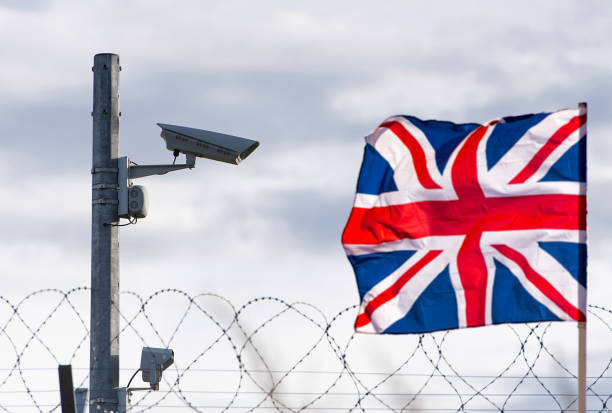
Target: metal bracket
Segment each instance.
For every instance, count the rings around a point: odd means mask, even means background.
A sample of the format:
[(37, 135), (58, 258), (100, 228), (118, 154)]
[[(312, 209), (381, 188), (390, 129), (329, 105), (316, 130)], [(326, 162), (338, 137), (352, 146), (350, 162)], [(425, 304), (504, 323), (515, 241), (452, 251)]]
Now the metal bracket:
[(124, 156), (119, 158), (118, 161), (119, 172), (118, 173), (118, 184), (119, 190), (118, 197), (119, 201), (118, 216), (121, 218), (129, 218), (128, 203), (128, 190), (131, 185), (131, 181), (129, 179), (129, 165), (130, 159)]
[(93, 205), (98, 204), (114, 204), (118, 205), (120, 201), (112, 199), (98, 198), (100, 199), (93, 200), (92, 203)]
[(118, 192), (119, 205), (118, 214), (120, 218), (129, 218), (128, 199), (128, 190), (132, 184), (131, 180), (134, 179), (154, 175), (162, 175), (174, 171), (182, 169), (195, 167), (195, 156), (191, 154), (186, 154), (186, 163), (175, 165), (130, 165), (130, 160), (126, 156), (118, 158)]
[(156, 175), (162, 175), (174, 171), (187, 168), (191, 168), (195, 167), (195, 156), (191, 154), (186, 154), (186, 164), (170, 165), (137, 165), (129, 166), (129, 179), (133, 179), (147, 176)]
[(86, 413), (86, 408), (88, 405), (88, 388), (74, 388), (75, 406), (75, 413)]
[(118, 403), (118, 399), (114, 398), (108, 398), (100, 397), (98, 398), (90, 399), (90, 403), (89, 401), (90, 406), (95, 403), (109, 403), (116, 404)]
[(119, 185), (113, 184), (94, 184), (96, 185), (92, 185), (92, 189), (96, 190), (97, 189), (109, 189), (120, 190)]
[(101, 168), (92, 168), (91, 170), (91, 174), (100, 173), (117, 173), (119, 172), (119, 168), (105, 168), (99, 167)]
[(129, 390), (124, 387), (119, 388), (114, 388), (117, 394), (118, 402), (117, 409), (117, 413), (126, 413), (131, 410), (130, 407), (130, 394)]

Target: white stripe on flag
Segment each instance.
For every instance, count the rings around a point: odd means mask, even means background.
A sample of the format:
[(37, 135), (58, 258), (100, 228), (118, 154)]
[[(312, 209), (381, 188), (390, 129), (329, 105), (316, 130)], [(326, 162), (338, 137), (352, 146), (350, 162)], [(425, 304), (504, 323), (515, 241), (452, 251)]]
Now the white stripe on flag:
[[(448, 253), (442, 253), (426, 265), (418, 272), (404, 285), (396, 296), (376, 309), (370, 317), (371, 323), (363, 327), (357, 329), (358, 332), (382, 332), (406, 315), (423, 292), (429, 285), (444, 269), (448, 264)], [(362, 313), (369, 302), (389, 287), (417, 261), (425, 255), (429, 251), (419, 252), (415, 254), (391, 276), (382, 281), (374, 287), (371, 291), (367, 293), (362, 304), (360, 313)]]

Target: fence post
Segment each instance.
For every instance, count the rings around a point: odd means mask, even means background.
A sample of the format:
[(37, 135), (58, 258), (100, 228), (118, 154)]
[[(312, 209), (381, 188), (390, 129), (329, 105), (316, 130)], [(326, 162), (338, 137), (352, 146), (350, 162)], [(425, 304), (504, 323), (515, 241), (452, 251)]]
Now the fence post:
[(61, 408), (62, 413), (75, 413), (75, 399), (73, 385), (72, 370), (71, 365), (59, 365), (58, 369), (59, 379), (60, 394)]
[(119, 228), (108, 224), (118, 222), (117, 160), (119, 153), (119, 56), (115, 54), (97, 54), (94, 58), (93, 113), (92, 190), (91, 289), (90, 356), (90, 412), (116, 412), (118, 402), (115, 389), (119, 384)]
[[(586, 319), (583, 321), (579, 321), (578, 324), (578, 413), (586, 413), (586, 384), (587, 344), (587, 328)], [(587, 115), (587, 102), (580, 102), (578, 105), (580, 115)], [(579, 308), (584, 308), (586, 317), (587, 309), (587, 305), (586, 292), (585, 292), (585, 296), (580, 298)], [(586, 133), (586, 122), (581, 128), (585, 128), (584, 132)], [(585, 284), (585, 291), (589, 291), (586, 290), (587, 286)]]

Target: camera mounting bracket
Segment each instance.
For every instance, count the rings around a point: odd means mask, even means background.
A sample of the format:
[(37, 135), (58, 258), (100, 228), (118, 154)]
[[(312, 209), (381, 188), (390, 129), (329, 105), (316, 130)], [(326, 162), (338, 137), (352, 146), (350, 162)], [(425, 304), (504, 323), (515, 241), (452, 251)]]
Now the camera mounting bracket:
[(163, 175), (169, 172), (175, 171), (188, 168), (191, 169), (195, 167), (195, 156), (192, 154), (186, 154), (186, 164), (136, 165), (130, 165), (130, 159), (125, 156), (118, 158), (118, 199), (119, 203), (118, 214), (120, 218), (129, 218), (128, 191), (132, 184), (131, 180), (148, 176), (157, 175)]

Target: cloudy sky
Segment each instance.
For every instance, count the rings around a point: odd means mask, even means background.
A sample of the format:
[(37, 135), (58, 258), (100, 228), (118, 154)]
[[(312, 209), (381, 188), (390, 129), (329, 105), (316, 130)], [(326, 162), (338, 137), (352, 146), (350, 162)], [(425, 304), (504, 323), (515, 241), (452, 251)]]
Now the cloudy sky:
[(149, 217), (121, 230), (121, 288), (147, 294), (161, 288), (180, 288), (192, 293), (215, 292), (237, 303), (261, 295), (311, 302), (331, 313), (358, 302), (353, 275), (340, 243), (340, 235), (349, 213), (366, 135), (384, 118), (397, 113), (462, 122), (483, 122), (502, 116), (556, 110), (589, 102), (589, 302), (609, 306), (612, 220), (609, 216), (612, 146), (612, 46), (612, 4), (608, 1), (566, 1), (458, 2), (273, 1), (138, 1), (0, 0), (0, 122), (2, 129), (0, 160), (0, 258), (3, 280), (2, 296), (17, 299), (38, 288), (69, 288), (90, 285), (90, 263), (92, 63), (94, 54), (108, 52), (121, 55), (121, 153), (140, 163), (171, 163), (155, 122), (164, 122), (224, 132), (260, 140), (261, 146), (239, 167), (199, 159), (195, 169), (137, 181), (149, 189)]
[[(170, 286), (195, 291), (213, 291), (235, 299), (261, 295), (278, 295), (339, 308), (356, 302), (354, 280), (339, 241), (351, 204), (365, 136), (385, 117), (398, 113), (463, 122), (483, 122), (500, 116), (561, 109), (586, 100), (589, 104), (589, 202), (591, 286), (610, 286), (605, 252), (610, 246), (607, 187), (612, 176), (610, 131), (612, 54), (611, 4), (606, 1), (529, 1), (490, 5), (478, 1), (425, 5), (421, 2), (390, 1), (383, 4), (312, 1), (300, 5), (279, 1), (244, 2), (78, 1), (0, 1), (0, 118), (3, 130), (0, 170), (2, 185), (0, 252), (5, 279), (4, 293), (21, 295), (36, 286), (65, 288), (89, 284), (89, 271), (92, 66), (95, 53), (114, 52), (121, 57), (121, 153), (142, 164), (171, 161), (155, 122), (175, 123), (260, 139), (261, 147), (239, 167), (199, 160), (195, 170), (139, 180), (149, 189), (150, 214), (137, 225), (121, 229), (122, 288), (148, 291)], [(591, 299), (604, 299), (593, 287)]]

